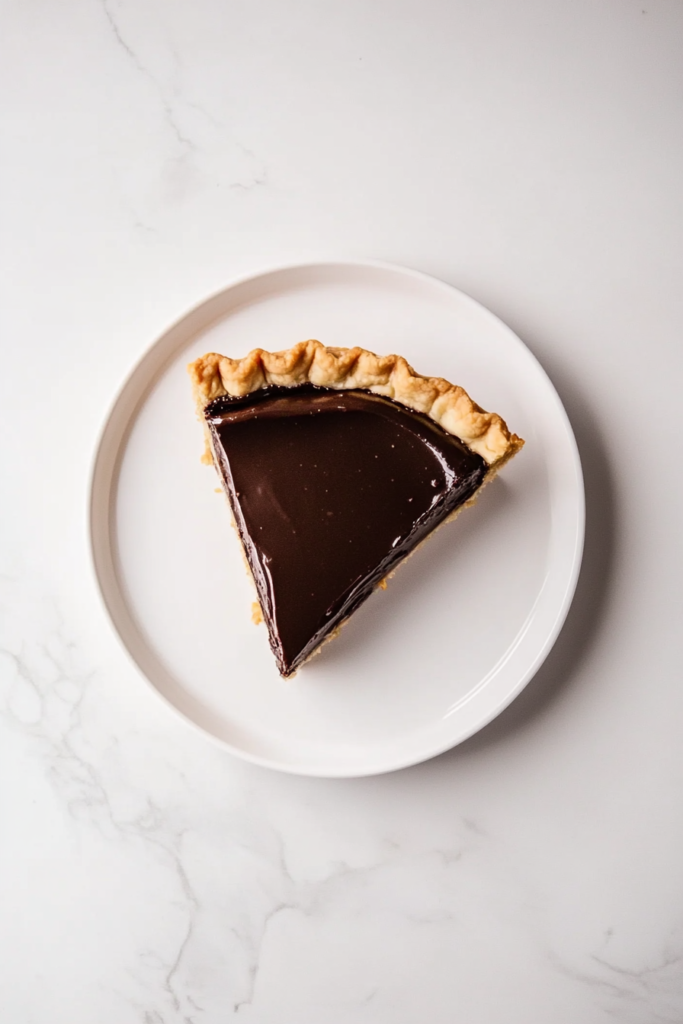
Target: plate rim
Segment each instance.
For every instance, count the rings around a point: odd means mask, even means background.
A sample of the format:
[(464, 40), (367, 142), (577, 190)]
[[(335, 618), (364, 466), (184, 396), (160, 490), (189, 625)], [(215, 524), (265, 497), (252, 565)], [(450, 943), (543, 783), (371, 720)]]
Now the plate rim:
[[(362, 778), (386, 774), (426, 762), (458, 746), (483, 729), (509, 706), (535, 676), (550, 653), (564, 625), (574, 597), (581, 569), (585, 537), (585, 486), (579, 450), (569, 416), (551, 379), (537, 357), (514, 331), (494, 312), (458, 287), (428, 273), (388, 261), (373, 259), (323, 258), (274, 264), (255, 271), (238, 275), (188, 308), (159, 332), (137, 357), (115, 390), (98, 428), (90, 461), (87, 485), (87, 505), (88, 561), (99, 603), (110, 628), (129, 662), (148, 687), (177, 717), (215, 745), (243, 761), (291, 775), (318, 778)], [(410, 754), (382, 767), (352, 768), (336, 767), (323, 770), (315, 766), (295, 765), (257, 754), (235, 745), (205, 728), (182, 710), (152, 682), (124, 639), (107, 599), (98, 564), (98, 535), (110, 538), (111, 509), (124, 441), (144, 398), (144, 393), (127, 417), (126, 428), (118, 433), (117, 456), (113, 471), (104, 476), (107, 514), (104, 524), (98, 526), (95, 511), (100, 489), (105, 446), (113, 419), (126, 393), (146, 359), (162, 346), (166, 338), (204, 308), (238, 287), (286, 272), (306, 272), (336, 268), (378, 271), (410, 278), (461, 298), (498, 324), (541, 374), (552, 395), (566, 431), (575, 479), (576, 518), (574, 548), (562, 598), (555, 619), (533, 661), (514, 687), (484, 715), (454, 739), (436, 744), (429, 751)], [(201, 329), (208, 330), (210, 322)]]

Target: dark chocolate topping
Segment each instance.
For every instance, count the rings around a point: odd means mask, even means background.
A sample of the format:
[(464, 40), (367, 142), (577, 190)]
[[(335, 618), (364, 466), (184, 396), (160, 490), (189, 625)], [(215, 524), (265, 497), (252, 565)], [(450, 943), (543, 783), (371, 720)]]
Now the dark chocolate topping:
[(216, 455), (259, 594), (272, 645), (282, 675), (290, 675), (315, 647), (370, 594), (385, 575), (450, 513), (466, 501), (482, 482), (488, 468), (482, 458), (425, 416), (369, 391), (339, 391), (307, 384), (295, 388), (267, 387), (241, 398), (221, 397), (210, 404), (205, 411)]

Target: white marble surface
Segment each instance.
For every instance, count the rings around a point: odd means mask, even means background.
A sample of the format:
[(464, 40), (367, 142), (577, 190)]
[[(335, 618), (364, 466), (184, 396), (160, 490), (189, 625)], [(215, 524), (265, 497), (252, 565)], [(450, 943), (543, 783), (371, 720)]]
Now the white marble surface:
[[(0, 1018), (4, 1024), (501, 1024), (679, 1024), (683, 1019), (683, 766), (680, 625), (681, 476), (670, 468), (680, 439), (683, 211), (683, 6), (674, 0), (433, 0), (389, 2), (85, 0), (32, 4), (9, 0), (2, 6), (1, 321), (2, 511), (0, 596)], [(173, 318), (233, 277), (278, 262), (329, 256), (382, 258), (434, 273), (471, 293), (508, 321), (545, 364), (566, 403), (580, 442), (589, 492), (586, 563), (569, 623), (540, 675), (501, 718), (460, 748), (422, 767), (375, 779), (335, 782), (281, 776), (237, 762), (175, 719), (137, 678), (102, 616), (87, 567), (85, 516), (88, 465), (105, 408), (132, 361)], [(657, 498), (646, 502), (634, 464)]]

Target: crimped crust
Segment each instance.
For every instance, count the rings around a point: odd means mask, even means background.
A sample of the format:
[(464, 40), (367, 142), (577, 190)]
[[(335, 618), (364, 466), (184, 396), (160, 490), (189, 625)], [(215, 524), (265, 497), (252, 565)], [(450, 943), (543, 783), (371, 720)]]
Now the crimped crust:
[(307, 383), (344, 390), (365, 389), (392, 399), (412, 409), (424, 413), (482, 457), (489, 466), (497, 469), (521, 448), (525, 441), (510, 432), (500, 416), (481, 409), (462, 388), (441, 378), (425, 377), (416, 373), (403, 357), (394, 355), (380, 356), (359, 347), (347, 348), (327, 347), (315, 339), (301, 342), (286, 350), (273, 353), (257, 348), (242, 359), (234, 359), (215, 353), (207, 353), (188, 366), (200, 414), (212, 400), (223, 395), (242, 396), (268, 385), (291, 386)]

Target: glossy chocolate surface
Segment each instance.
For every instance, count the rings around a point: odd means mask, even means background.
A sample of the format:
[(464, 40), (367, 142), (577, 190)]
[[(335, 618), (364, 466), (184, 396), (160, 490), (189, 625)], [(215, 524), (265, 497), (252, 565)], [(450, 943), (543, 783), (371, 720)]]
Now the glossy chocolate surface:
[(366, 598), (389, 571), (442, 520), (470, 497), (484, 479), (487, 467), (483, 459), (426, 417), (390, 400), (364, 391), (343, 391), (304, 385), (293, 388), (267, 387), (242, 398), (217, 398), (205, 411), (216, 456), (257, 587), (274, 652), (282, 675), (290, 675), (315, 647)]

